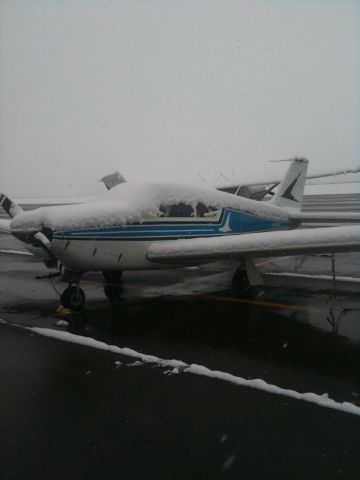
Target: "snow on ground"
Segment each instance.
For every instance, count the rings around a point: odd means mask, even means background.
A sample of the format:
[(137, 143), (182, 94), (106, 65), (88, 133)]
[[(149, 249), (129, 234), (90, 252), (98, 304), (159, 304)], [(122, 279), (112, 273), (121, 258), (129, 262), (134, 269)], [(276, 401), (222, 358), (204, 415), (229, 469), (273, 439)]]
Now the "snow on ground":
[[(262, 391), (312, 403), (324, 408), (328, 408), (360, 416), (360, 407), (348, 402), (338, 402), (328, 397), (328, 394), (319, 395), (311, 392), (304, 393), (300, 393), (294, 390), (286, 389), (268, 383), (261, 379), (247, 379), (224, 372), (211, 370), (204, 366), (195, 364), (188, 364), (182, 361), (174, 359), (162, 359), (156, 356), (143, 354), (132, 349), (110, 345), (100, 341), (91, 338), (51, 329), (35, 327), (25, 327), (17, 325), (20, 328), (48, 337), (63, 341), (77, 344), (127, 356), (136, 359), (132, 366), (147, 364), (153, 364), (163, 367), (168, 367), (172, 369), (172, 373), (188, 373), (203, 376)], [(0, 323), (6, 324), (8, 323), (0, 319)]]
[[(172, 284), (161, 288), (161, 295), (170, 295), (174, 296), (185, 295), (189, 295), (212, 292), (218, 290), (223, 290), (225, 286), (230, 284), (233, 272), (231, 270), (214, 274), (209, 274), (202, 276), (191, 277), (183, 281)], [(149, 285), (143, 293), (143, 296), (159, 296), (159, 287)]]
[[(334, 277), (327, 275), (320, 275), (306, 274), (286, 272), (269, 272), (270, 275), (275, 276), (289, 277), (300, 278), (306, 278), (320, 280), (325, 280), (332, 281)], [(338, 281), (346, 283), (360, 283), (360, 278), (358, 277), (354, 277), (340, 276), (336, 275), (336, 281)]]

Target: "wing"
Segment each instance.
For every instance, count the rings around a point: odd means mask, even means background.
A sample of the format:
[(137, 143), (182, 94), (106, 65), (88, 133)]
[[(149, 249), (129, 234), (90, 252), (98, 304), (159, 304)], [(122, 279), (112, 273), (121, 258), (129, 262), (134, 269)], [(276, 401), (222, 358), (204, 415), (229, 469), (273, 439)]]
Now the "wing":
[(10, 220), (2, 219), (0, 219), (0, 232), (5, 233), (11, 233), (10, 226)]
[(206, 263), (223, 259), (241, 260), (249, 256), (256, 257), (276, 256), (306, 254), (323, 253), (327, 252), (331, 253), (351, 251), (360, 251), (360, 226), (354, 225), (352, 226), (316, 228), (310, 229), (300, 229), (285, 231), (276, 231), (206, 238), (184, 239), (153, 243), (149, 248), (147, 255), (148, 261), (166, 264), (189, 264)]
[(360, 222), (360, 213), (354, 212), (313, 212), (293, 211), (289, 213), (289, 219), (292, 221), (308, 223), (355, 223)]

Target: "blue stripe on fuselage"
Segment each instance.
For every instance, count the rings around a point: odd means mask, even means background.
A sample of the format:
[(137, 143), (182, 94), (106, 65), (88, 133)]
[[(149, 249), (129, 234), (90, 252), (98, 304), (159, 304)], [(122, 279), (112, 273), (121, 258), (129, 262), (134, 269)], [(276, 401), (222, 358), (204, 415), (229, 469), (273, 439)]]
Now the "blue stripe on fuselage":
[(262, 218), (251, 214), (229, 209), (223, 209), (219, 219), (214, 221), (210, 219), (206, 222), (197, 219), (184, 221), (169, 220), (158, 222), (154, 221), (101, 228), (95, 228), (64, 231), (58, 231), (54, 233), (54, 239), (79, 240), (127, 240), (131, 239), (135, 240), (156, 240), (188, 238), (231, 235), (272, 230), (287, 229), (292, 228), (288, 221), (271, 220)]

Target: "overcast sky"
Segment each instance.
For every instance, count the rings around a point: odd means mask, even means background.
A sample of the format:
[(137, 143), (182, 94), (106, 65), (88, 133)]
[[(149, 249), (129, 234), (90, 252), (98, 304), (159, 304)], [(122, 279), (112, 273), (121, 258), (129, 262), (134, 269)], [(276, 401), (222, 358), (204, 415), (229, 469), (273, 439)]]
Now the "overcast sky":
[(311, 170), (359, 165), (360, 102), (359, 97), (360, 2), (347, 0), (188, 1), (84, 0), (0, 0), (0, 187), (12, 195), (91, 194), (102, 190), (96, 180), (105, 174), (117, 169), (130, 180), (164, 180), (197, 182), (199, 173), (212, 184), (221, 170), (227, 177), (272, 174), (274, 168), (267, 161), (301, 155), (310, 159)]

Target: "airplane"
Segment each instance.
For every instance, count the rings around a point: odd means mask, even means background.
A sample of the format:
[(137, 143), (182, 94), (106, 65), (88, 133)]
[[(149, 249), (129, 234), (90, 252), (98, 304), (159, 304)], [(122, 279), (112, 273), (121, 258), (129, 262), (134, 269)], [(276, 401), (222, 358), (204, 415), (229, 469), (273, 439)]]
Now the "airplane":
[(302, 228), (301, 222), (311, 220), (328, 222), (330, 217), (334, 221), (354, 222), (360, 220), (360, 213), (302, 213), (301, 208), (308, 164), (308, 160), (294, 157), (272, 200), (261, 202), (222, 191), (168, 183), (158, 183), (122, 182), (113, 186), (101, 197), (94, 201), (81, 204), (43, 207), (24, 212), (4, 194), (0, 195), (0, 203), (11, 217), (8, 228), (15, 237), (36, 249), (40, 248), (52, 265), (57, 263), (63, 265), (63, 280), (69, 284), (60, 297), (63, 307), (81, 311), (85, 302), (85, 294), (79, 285), (82, 275), (89, 271), (102, 271), (107, 281), (119, 282), (123, 271), (132, 270), (164, 269), (198, 265), (226, 259), (237, 265), (232, 282), (233, 289), (245, 296), (251, 296), (255, 287), (262, 284), (263, 280), (255, 266), (254, 259), (258, 257), (360, 251), (360, 225), (328, 227)]
[[(226, 182), (215, 186), (218, 190), (257, 200), (262, 200), (274, 195), (274, 190), (281, 181), (279, 178), (275, 179), (261, 179), (259, 177), (250, 181), (249, 177), (245, 183), (243, 180), (227, 180)], [(306, 180), (311, 182), (328, 177), (344, 176), (351, 174), (358, 174), (360, 171), (360, 167), (350, 168), (339, 170), (326, 170), (315, 174), (307, 175)], [(277, 163), (290, 160), (276, 160), (270, 162)]]

